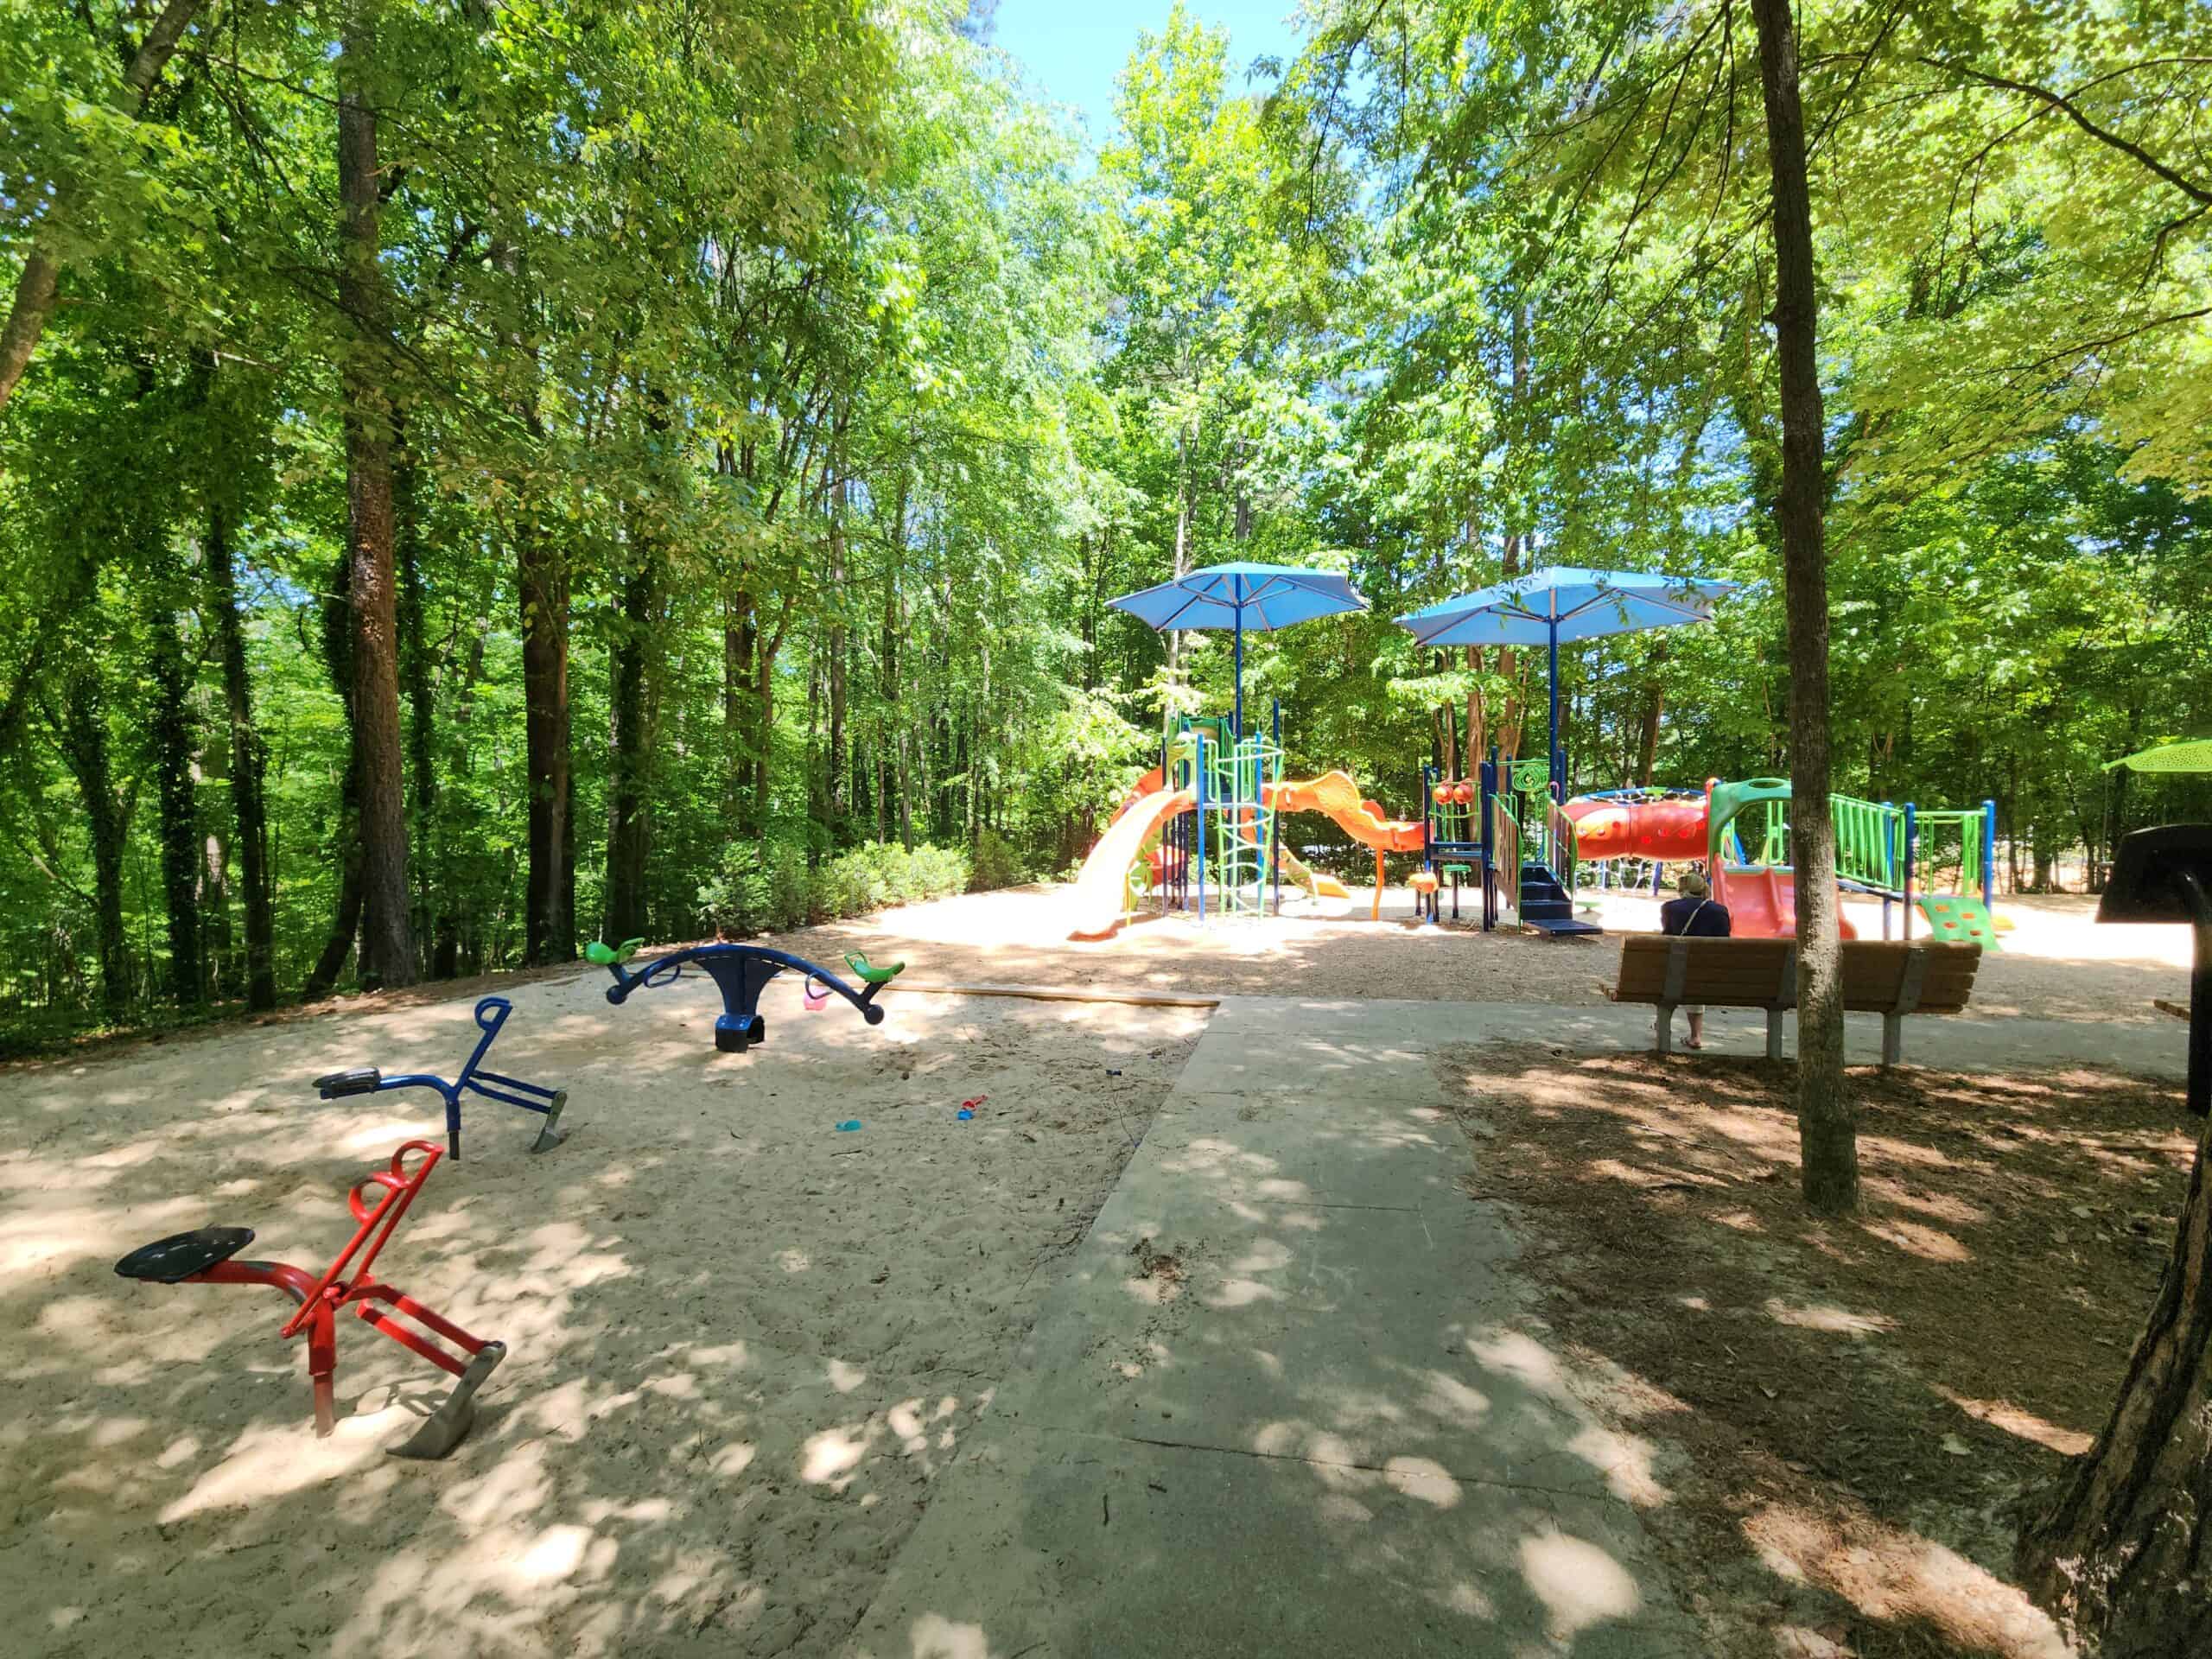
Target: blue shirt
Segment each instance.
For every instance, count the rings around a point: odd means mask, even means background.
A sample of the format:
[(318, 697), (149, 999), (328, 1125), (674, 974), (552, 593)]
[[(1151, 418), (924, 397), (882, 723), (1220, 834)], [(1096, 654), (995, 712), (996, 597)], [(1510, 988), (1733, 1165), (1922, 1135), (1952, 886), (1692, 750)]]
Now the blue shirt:
[(1662, 932), (1675, 936), (1724, 938), (1731, 936), (1731, 916), (1726, 907), (1710, 899), (1681, 895), (1666, 902), (1661, 908)]

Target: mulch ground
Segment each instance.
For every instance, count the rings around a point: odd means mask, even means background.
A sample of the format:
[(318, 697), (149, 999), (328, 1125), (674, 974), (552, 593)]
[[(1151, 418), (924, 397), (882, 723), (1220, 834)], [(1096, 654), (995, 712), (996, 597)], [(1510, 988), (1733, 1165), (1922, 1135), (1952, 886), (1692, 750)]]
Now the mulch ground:
[(1853, 1071), (1864, 1205), (1850, 1219), (1815, 1218), (1801, 1201), (1789, 1071), (1764, 1063), (1619, 1056), (1573, 1060), (1493, 1048), (1442, 1056), (1477, 1151), (1470, 1194), (1510, 1203), (1530, 1241), (1527, 1262), (1552, 1334), (1581, 1360), (1592, 1398), (1650, 1461), (1644, 1517), (1703, 1620), (1715, 1655), (1881, 1656), (2062, 1654), (2058, 1634), (2007, 1580), (2020, 1509), (2100, 1430), (2168, 1256), (2196, 1140), (2178, 1090), (2082, 1071), (2035, 1077)]

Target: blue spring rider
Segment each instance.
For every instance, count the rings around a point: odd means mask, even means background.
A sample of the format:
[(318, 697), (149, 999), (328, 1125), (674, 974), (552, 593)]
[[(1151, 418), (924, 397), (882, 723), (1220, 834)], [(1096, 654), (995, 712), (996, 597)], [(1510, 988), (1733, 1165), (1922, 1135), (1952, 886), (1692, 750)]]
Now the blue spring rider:
[(474, 1020), (483, 1033), (455, 1079), (450, 1081), (433, 1074), (407, 1074), (386, 1078), (377, 1067), (357, 1068), (318, 1077), (315, 1085), (322, 1100), (415, 1087), (435, 1089), (445, 1100), (449, 1156), (461, 1160), (461, 1096), (472, 1092), (544, 1116), (531, 1153), (543, 1152), (561, 1143), (566, 1134), (556, 1127), (566, 1101), (566, 1092), (479, 1069), (512, 1009), (512, 1002), (499, 996), (486, 996), (474, 1008)]
[(869, 1025), (880, 1024), (886, 1014), (874, 1001), (879, 992), (904, 969), (904, 962), (884, 967), (872, 966), (862, 953), (849, 953), (845, 962), (863, 986), (857, 989), (818, 963), (763, 946), (721, 943), (687, 948), (652, 960), (633, 973), (624, 968), (644, 942), (632, 938), (616, 947), (595, 940), (586, 947), (586, 960), (607, 968), (616, 982), (606, 994), (609, 1003), (620, 1005), (635, 990), (675, 982), (687, 963), (703, 969), (721, 989), (725, 1007), (715, 1021), (715, 1041), (719, 1052), (741, 1053), (765, 1040), (766, 1021), (758, 1011), (759, 996), (768, 982), (787, 969), (805, 975), (810, 998), (834, 992), (855, 1005)]

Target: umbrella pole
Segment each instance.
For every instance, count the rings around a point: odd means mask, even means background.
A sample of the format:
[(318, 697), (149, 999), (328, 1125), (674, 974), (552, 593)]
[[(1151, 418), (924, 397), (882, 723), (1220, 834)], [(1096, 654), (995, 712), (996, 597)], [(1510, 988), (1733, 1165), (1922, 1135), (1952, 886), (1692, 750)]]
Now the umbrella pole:
[[(1241, 594), (1236, 614), (1234, 637), (1234, 729), (1236, 737), (1240, 742), (1243, 734), (1242, 719), (1242, 637)], [(1241, 578), (1236, 581), (1241, 590)]]
[(1549, 626), (1549, 747), (1548, 753), (1548, 771), (1550, 775), (1550, 791), (1554, 801), (1563, 801), (1563, 780), (1560, 776), (1560, 762), (1559, 736), (1559, 641), (1555, 618)]

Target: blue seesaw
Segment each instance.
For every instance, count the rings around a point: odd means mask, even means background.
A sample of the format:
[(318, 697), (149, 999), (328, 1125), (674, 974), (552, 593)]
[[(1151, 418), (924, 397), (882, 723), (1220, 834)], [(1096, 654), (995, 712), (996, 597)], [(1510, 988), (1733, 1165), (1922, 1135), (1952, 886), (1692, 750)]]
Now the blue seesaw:
[(415, 1087), (431, 1088), (445, 1098), (449, 1154), (457, 1161), (461, 1159), (461, 1096), (470, 1092), (543, 1116), (544, 1121), (530, 1151), (546, 1152), (566, 1137), (556, 1126), (566, 1101), (566, 1090), (555, 1090), (479, 1069), (513, 1007), (505, 997), (487, 996), (475, 1005), (474, 1020), (483, 1033), (456, 1078), (451, 1081), (432, 1074), (407, 1074), (386, 1078), (377, 1067), (357, 1068), (318, 1077), (315, 1085), (322, 1100)]
[(855, 1005), (869, 1025), (880, 1024), (886, 1014), (874, 999), (904, 969), (904, 962), (884, 967), (872, 966), (860, 952), (847, 955), (846, 963), (862, 983), (858, 989), (818, 963), (763, 946), (720, 943), (686, 948), (657, 958), (632, 973), (625, 968), (644, 941), (633, 938), (614, 947), (595, 940), (586, 947), (586, 960), (607, 968), (616, 982), (606, 994), (609, 1003), (620, 1005), (635, 990), (674, 982), (688, 964), (703, 969), (720, 988), (725, 1007), (715, 1021), (715, 1039), (718, 1051), (741, 1053), (765, 1040), (766, 1021), (758, 1011), (759, 996), (768, 982), (787, 969), (804, 974), (810, 1001), (833, 992)]

